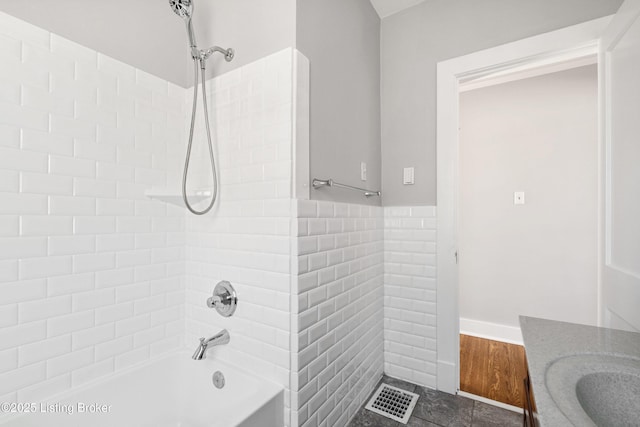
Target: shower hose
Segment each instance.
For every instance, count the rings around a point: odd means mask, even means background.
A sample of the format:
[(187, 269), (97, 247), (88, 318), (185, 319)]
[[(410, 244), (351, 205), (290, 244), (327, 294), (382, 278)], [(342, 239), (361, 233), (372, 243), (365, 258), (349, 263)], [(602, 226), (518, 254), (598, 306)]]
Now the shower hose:
[[(205, 63), (206, 59), (200, 58), (194, 58), (194, 89), (191, 120), (188, 145), (183, 175), (182, 188), (182, 194), (184, 202), (189, 211), (196, 215), (203, 215), (210, 211), (214, 205), (217, 198), (218, 190), (218, 182), (211, 133), (208, 112), (205, 76)], [(211, 166), (213, 185), (211, 200), (206, 208), (200, 211), (193, 208), (188, 199), (187, 194), (187, 179), (192, 150), (197, 103), (199, 80), (201, 81), (203, 104), (203, 109)]]

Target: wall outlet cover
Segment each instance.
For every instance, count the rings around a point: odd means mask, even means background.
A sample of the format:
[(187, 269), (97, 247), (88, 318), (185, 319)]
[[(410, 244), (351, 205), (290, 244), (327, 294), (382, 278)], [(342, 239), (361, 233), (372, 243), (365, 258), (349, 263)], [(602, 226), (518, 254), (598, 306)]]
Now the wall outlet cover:
[(414, 168), (415, 167), (407, 167), (403, 169), (403, 184), (406, 185), (412, 185), (415, 183)]

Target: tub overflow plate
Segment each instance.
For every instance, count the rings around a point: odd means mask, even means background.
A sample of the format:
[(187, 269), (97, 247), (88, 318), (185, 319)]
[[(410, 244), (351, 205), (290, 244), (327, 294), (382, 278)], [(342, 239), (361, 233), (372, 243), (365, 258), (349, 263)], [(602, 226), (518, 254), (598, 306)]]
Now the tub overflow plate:
[(212, 375), (212, 380), (213, 384), (216, 388), (221, 389), (225, 386), (225, 378), (222, 372), (218, 371), (217, 371)]

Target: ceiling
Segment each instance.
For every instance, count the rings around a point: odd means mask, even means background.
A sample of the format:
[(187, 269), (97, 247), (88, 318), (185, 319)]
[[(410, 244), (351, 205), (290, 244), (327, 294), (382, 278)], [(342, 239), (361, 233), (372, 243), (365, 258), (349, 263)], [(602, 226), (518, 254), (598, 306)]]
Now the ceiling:
[(421, 3), (426, 0), (370, 0), (373, 6), (382, 20), (383, 19), (401, 11)]

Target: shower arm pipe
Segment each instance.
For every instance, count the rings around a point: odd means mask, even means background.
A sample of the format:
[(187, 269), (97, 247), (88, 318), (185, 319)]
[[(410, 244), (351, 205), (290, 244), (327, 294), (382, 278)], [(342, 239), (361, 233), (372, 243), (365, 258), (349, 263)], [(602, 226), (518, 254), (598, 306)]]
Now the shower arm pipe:
[[(230, 62), (234, 57), (235, 53), (232, 48), (226, 49), (216, 46), (211, 47), (205, 50), (198, 49), (191, 18), (186, 21), (186, 27), (188, 35), (191, 51), (191, 55), (193, 59), (197, 59), (202, 61), (208, 59), (213, 53), (217, 52), (222, 53), (225, 57), (225, 61)], [(203, 63), (200, 67), (203, 68)]]
[(205, 67), (205, 62), (213, 53), (218, 52), (224, 55), (226, 61), (229, 62), (233, 60), (235, 52), (232, 48), (225, 49), (218, 46), (213, 46), (208, 49), (204, 50), (200, 50), (196, 47), (192, 47), (192, 57), (195, 59), (199, 59), (201, 63), (201, 68), (204, 69)]

